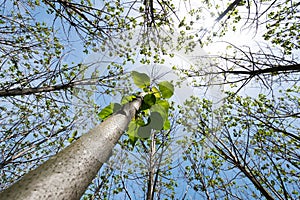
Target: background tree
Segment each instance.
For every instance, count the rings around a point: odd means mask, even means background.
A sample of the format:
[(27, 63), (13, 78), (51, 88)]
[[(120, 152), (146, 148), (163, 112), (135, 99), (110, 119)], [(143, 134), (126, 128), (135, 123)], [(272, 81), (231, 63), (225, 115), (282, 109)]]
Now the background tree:
[[(293, 19), (299, 18), (299, 3), (294, 1), (233, 1), (223, 12), (219, 11), (221, 14), (215, 21), (213, 28), (208, 31), (201, 28), (197, 29), (197, 24), (192, 27), (199, 31), (196, 36), (200, 33), (199, 39), (207, 42), (203, 44), (215, 42), (220, 45), (225, 44), (226, 49), (222, 49), (219, 55), (208, 55), (212, 62), (209, 66), (205, 65), (201, 70), (189, 70), (184, 72), (189, 76), (205, 77), (211, 74), (218, 74), (219, 80), (217, 84), (232, 84), (241, 83), (237, 85), (242, 87), (255, 81), (261, 83), (261, 86), (271, 89), (273, 84), (279, 84), (283, 82), (294, 82), (298, 80), (297, 76), (299, 72), (299, 59), (298, 54), (299, 44), (298, 29), (299, 25), (298, 21)], [(231, 34), (235, 35), (238, 30), (243, 31), (247, 37), (244, 41), (248, 40), (251, 46), (233, 41), (229, 41), (226, 35)], [(211, 9), (222, 10), (221, 2), (207, 2), (207, 9)], [(191, 16), (199, 16), (204, 9), (202, 8), (198, 10), (191, 10)], [(204, 86), (207, 84), (198, 80), (198, 84)], [(211, 11), (213, 17), (217, 14)]]
[[(235, 93), (228, 92), (220, 109), (215, 111), (216, 106), (206, 100), (193, 99), (187, 102), (184, 113), (188, 117), (181, 121), (188, 129), (194, 133), (185, 157), (191, 164), (186, 167), (187, 180), (198, 194), (207, 199), (221, 198), (228, 199), (245, 199), (251, 196), (255, 199), (299, 199), (299, 188), (295, 182), (299, 181), (298, 169), (299, 153), (299, 131), (297, 126), (299, 119), (298, 112), (299, 90), (297, 85), (299, 73), (299, 59), (297, 55), (299, 44), (299, 38), (295, 37), (296, 30), (292, 27), (296, 27), (300, 24), (292, 19), (298, 17), (295, 11), (299, 10), (299, 3), (291, 1), (273, 1), (269, 4), (257, 6), (259, 2), (253, 1), (240, 1), (247, 4), (230, 4), (231, 11), (225, 10), (228, 16), (222, 25), (228, 29), (237, 30), (237, 23), (245, 22), (241, 28), (250, 28), (254, 23), (256, 34), (261, 34), (265, 41), (255, 46), (241, 46), (232, 42), (228, 44), (227, 50), (223, 55), (211, 56), (216, 62), (204, 67), (203, 70), (181, 70), (189, 77), (205, 77), (209, 75), (214, 75), (219, 84), (230, 84), (229, 90)], [(194, 79), (197, 86), (206, 86), (207, 82), (202, 79)], [(247, 6), (248, 13), (246, 18), (241, 14), (242, 6)], [(213, 34), (226, 34), (223, 28)], [(250, 12), (253, 6), (257, 8), (255, 13)], [(214, 69), (205, 69), (212, 66)], [(266, 20), (261, 18), (266, 15)], [(223, 20), (219, 17), (217, 21)], [(239, 91), (242, 96), (237, 95)], [(288, 152), (287, 148), (293, 151)], [(254, 88), (246, 87), (250, 85)], [(188, 123), (187, 119), (191, 119)]]
[[(280, 96), (274, 99), (260, 93), (257, 97), (243, 97), (232, 94), (227, 98), (224, 105), (217, 111), (213, 111), (211, 102), (198, 99), (194, 99), (187, 103), (184, 114), (191, 115), (185, 119), (192, 119), (186, 123), (186, 120), (182, 120), (194, 133), (190, 143), (198, 145), (192, 145), (188, 148), (188, 152), (185, 157), (193, 165), (186, 167), (190, 182), (194, 189), (207, 198), (230, 198), (244, 199), (250, 196), (254, 198), (279, 199), (297, 199), (299, 196), (299, 186), (295, 183), (299, 181), (299, 129), (298, 125), (299, 119), (299, 108), (298, 104), (299, 98), (299, 87), (295, 87), (281, 92)], [(221, 116), (223, 120), (216, 126), (212, 118), (213, 113), (216, 115)], [(192, 120), (198, 115), (198, 121)]]

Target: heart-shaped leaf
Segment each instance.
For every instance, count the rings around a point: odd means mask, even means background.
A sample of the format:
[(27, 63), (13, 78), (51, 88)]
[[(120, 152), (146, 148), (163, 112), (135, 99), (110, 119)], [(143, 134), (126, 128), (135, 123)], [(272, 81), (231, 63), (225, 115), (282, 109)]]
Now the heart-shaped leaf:
[(153, 112), (158, 112), (164, 120), (168, 115), (167, 110), (161, 105), (156, 103), (156, 104), (152, 106), (150, 110), (151, 110), (151, 114)]
[(161, 82), (158, 84), (160, 92), (161, 92), (163, 98), (169, 98), (173, 95), (174, 91), (174, 87), (171, 83), (167, 81), (162, 81), (164, 82)]
[(159, 100), (155, 103), (157, 104), (164, 108), (166, 113), (168, 113), (169, 106), (169, 102), (166, 100)]
[[(150, 115), (151, 122), (150, 124), (153, 129), (160, 130), (168, 130), (170, 127), (170, 123), (168, 119), (168, 112), (169, 104), (167, 101), (163, 100), (160, 100), (156, 102), (156, 104), (151, 107), (151, 117)], [(153, 120), (155, 120), (156, 121), (152, 123)]]
[(123, 105), (129, 102), (130, 102), (136, 98), (136, 96), (134, 95), (130, 95), (128, 96), (124, 96), (121, 101), (122, 106)]
[(149, 138), (151, 134), (151, 127), (149, 126), (141, 126), (143, 127), (139, 127), (138, 132), (139, 133), (137, 133), (139, 137), (145, 139), (145, 138)]
[(164, 125), (164, 119), (159, 112), (151, 112), (150, 118), (150, 122), (149, 126), (153, 129), (158, 130), (162, 130)]
[(127, 133), (129, 137), (130, 141), (130, 143), (134, 146), (136, 142), (138, 139), (138, 130), (139, 126), (137, 124), (135, 120), (132, 120), (129, 124), (128, 126)]
[(147, 74), (143, 73), (135, 72), (137, 71), (132, 71), (131, 74), (134, 82), (137, 87), (142, 88), (140, 89), (147, 88), (149, 85), (150, 87), (150, 78)]

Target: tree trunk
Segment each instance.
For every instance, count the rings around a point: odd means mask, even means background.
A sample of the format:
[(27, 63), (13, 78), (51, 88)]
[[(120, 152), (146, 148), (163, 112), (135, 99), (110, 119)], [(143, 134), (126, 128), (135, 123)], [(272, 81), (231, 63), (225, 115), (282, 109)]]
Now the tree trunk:
[(152, 137), (150, 150), (149, 154), (149, 165), (147, 186), (147, 195), (146, 199), (149, 200), (153, 200), (154, 198), (154, 182), (155, 166), (155, 162), (156, 148), (156, 144), (155, 140), (156, 140), (154, 135), (152, 132)]
[(141, 97), (123, 106), (118, 112), (90, 131), (65, 149), (58, 153), (36, 169), (28, 173), (19, 181), (7, 189), (0, 193), (0, 199), (3, 200), (34, 200), (49, 199), (58, 200), (63, 199), (67, 200), (80, 199), (80, 198), (99, 170), (105, 161), (109, 159), (113, 148), (137, 111), (140, 107), (142, 101)]

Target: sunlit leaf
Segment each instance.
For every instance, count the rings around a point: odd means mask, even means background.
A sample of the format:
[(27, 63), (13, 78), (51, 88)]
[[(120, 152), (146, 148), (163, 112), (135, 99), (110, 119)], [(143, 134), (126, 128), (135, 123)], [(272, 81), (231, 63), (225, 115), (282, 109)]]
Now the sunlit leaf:
[(156, 104), (152, 106), (150, 110), (151, 110), (151, 114), (153, 112), (158, 112), (162, 117), (164, 119), (166, 118), (168, 114), (165, 108), (165, 107), (160, 104)]
[(114, 113), (114, 112), (118, 111), (121, 107), (121, 105), (117, 103), (111, 103), (103, 109), (101, 111), (98, 115), (100, 119), (104, 120)]
[(155, 103), (158, 105), (159, 105), (164, 108), (166, 113), (168, 113), (169, 106), (169, 102), (166, 100), (160, 100)]
[(160, 92), (156, 87), (152, 87), (152, 91), (153, 93), (157, 99), (161, 98), (161, 96)]
[(134, 95), (130, 95), (128, 96), (124, 96), (121, 101), (122, 106), (123, 105), (129, 102), (130, 102), (136, 98), (136, 96)]
[(162, 81), (164, 82), (161, 82), (158, 84), (160, 92), (161, 92), (163, 98), (169, 98), (173, 95), (174, 91), (174, 87), (171, 83), (167, 81)]
[(74, 141), (74, 138), (68, 138), (68, 142), (71, 143)]
[(75, 138), (77, 136), (78, 132), (76, 129), (72, 134), (72, 137)]
[(145, 122), (141, 117), (137, 117), (135, 120), (137, 125), (140, 126), (144, 126), (148, 124), (148, 122)]
[(130, 143), (134, 146), (136, 142), (138, 139), (138, 130), (139, 126), (137, 124), (135, 120), (132, 120), (129, 124), (128, 126), (127, 133), (129, 137), (130, 141)]
[(132, 71), (131, 74), (134, 82), (137, 87), (142, 88), (142, 89), (147, 87), (150, 86), (150, 78), (147, 74), (143, 73), (135, 72), (137, 71)]
[(170, 124), (170, 120), (169, 119), (165, 119), (163, 127), (163, 130), (169, 130), (171, 126)]
[[(170, 123), (168, 119), (168, 113), (169, 105), (168, 101), (162, 100), (160, 100), (156, 102), (156, 104), (151, 107), (151, 117), (150, 115), (151, 121), (151, 127), (156, 130), (168, 130), (170, 127)], [(159, 115), (159, 116), (157, 115), (158, 113)], [(154, 122), (152, 121), (155, 120)], [(154, 113), (156, 114), (153, 114)]]

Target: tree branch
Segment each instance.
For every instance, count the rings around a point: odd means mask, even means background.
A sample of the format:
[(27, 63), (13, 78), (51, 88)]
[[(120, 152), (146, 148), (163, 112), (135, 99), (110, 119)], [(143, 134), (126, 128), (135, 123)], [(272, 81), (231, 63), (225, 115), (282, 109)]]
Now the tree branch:
[(293, 65), (282, 65), (268, 68), (249, 71), (240, 70), (230, 71), (223, 71), (222, 73), (239, 74), (257, 75), (270, 73), (285, 72), (300, 72), (300, 64), (297, 64)]
[(218, 22), (230, 11), (234, 9), (242, 0), (236, 0), (228, 6), (225, 11), (223, 11), (215, 21)]
[(87, 79), (89, 80), (83, 80), (73, 81), (63, 84), (56, 85), (50, 86), (39, 87), (29, 88), (20, 88), (8, 89), (4, 89), (0, 90), (0, 97), (18, 96), (23, 95), (30, 95), (38, 93), (50, 92), (54, 91), (63, 90), (67, 89), (72, 88), (79, 85), (81, 86), (86, 85), (96, 85), (100, 81), (99, 79), (95, 80)]

